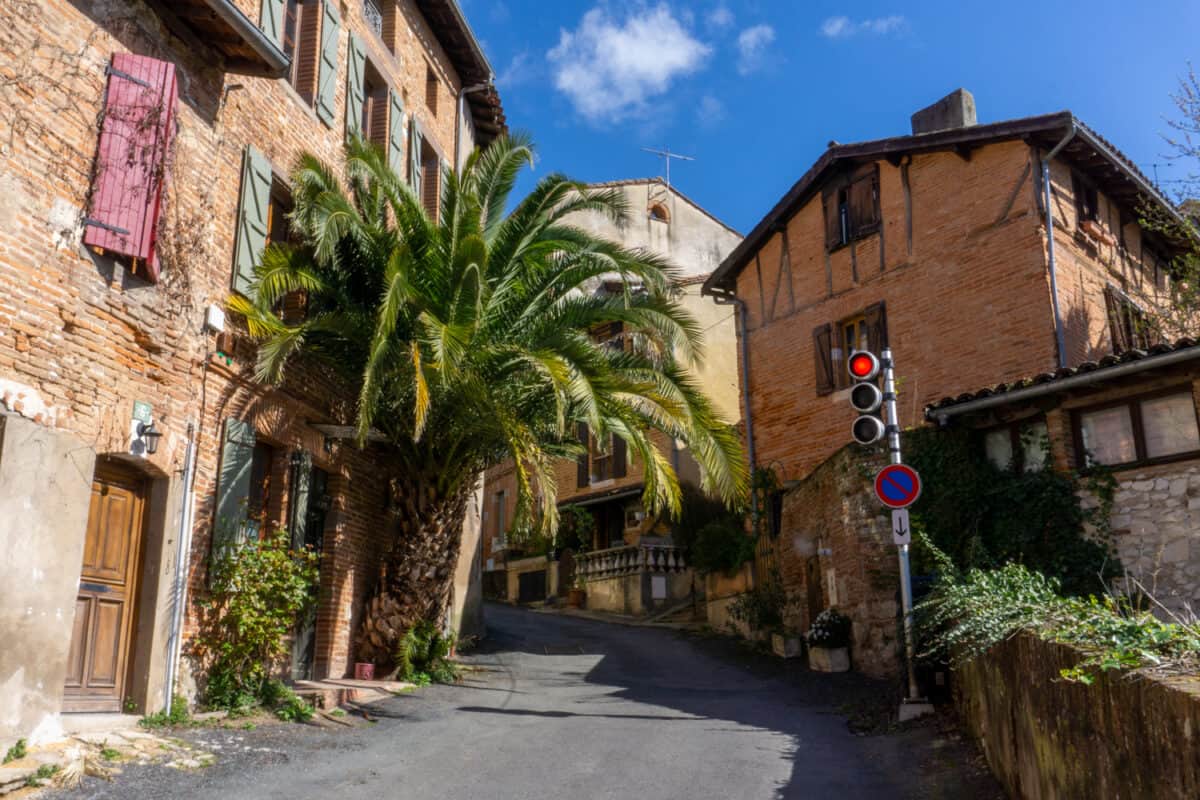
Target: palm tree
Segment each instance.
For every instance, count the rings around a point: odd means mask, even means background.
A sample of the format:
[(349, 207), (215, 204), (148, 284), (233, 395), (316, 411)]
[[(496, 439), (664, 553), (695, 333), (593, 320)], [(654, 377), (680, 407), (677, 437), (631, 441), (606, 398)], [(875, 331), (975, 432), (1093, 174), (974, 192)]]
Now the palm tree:
[[(472, 155), (460, 173), (447, 175), (436, 222), (378, 148), (358, 140), (347, 144), (344, 178), (311, 154), (301, 157), (292, 177), (294, 204), (291, 220), (300, 245), (268, 247), (257, 269), (252, 301), (234, 296), (229, 305), (245, 316), (250, 335), (260, 343), (255, 375), (264, 382), (279, 383), (293, 358), (316, 358), (332, 363), (358, 391), (356, 421), (359, 443), (381, 431), (402, 467), (397, 478), (403, 499), (383, 579), (368, 607), (358, 639), (359, 657), (389, 665), (399, 637), (415, 622), (436, 617), (444, 608), (458, 552), (467, 503), (484, 469), (512, 458), (518, 483), (514, 529), (529, 525), (552, 533), (557, 522), (554, 462), (581, 454), (576, 426), (584, 423), (600, 442), (617, 435), (644, 465), (644, 503), (654, 512), (679, 513), (680, 488), (669, 462), (650, 441), (653, 429), (686, 442), (703, 470), (705, 489), (732, 505), (743, 499), (749, 479), (738, 436), (716, 414), (685, 368), (700, 357), (697, 324), (673, 298), (674, 268), (647, 252), (624, 249), (565, 222), (574, 211), (598, 211), (622, 221), (629, 211), (615, 190), (594, 190), (556, 174), (541, 179), (531, 193), (506, 213), (517, 176), (534, 159), (530, 140), (514, 135)], [(286, 296), (298, 292), (306, 295), (306, 317), (292, 323), (276, 312)], [(627, 343), (623, 349), (605, 346), (593, 334), (601, 325), (621, 322)], [(618, 292), (596, 293), (600, 281), (620, 283)]]

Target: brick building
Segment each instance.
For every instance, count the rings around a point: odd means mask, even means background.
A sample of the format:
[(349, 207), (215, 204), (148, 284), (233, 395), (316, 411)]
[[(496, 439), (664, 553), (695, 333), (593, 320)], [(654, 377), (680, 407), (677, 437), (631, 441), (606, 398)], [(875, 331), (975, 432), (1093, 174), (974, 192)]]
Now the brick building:
[[(52, 736), (61, 712), (161, 709), (176, 655), (196, 631), (192, 600), (204, 592), (206, 563), (216, 541), (283, 527), (322, 554), (318, 613), (298, 634), (293, 666), (295, 676), (343, 676), (353, 665), (353, 633), (388, 536), (391, 497), (386, 450), (374, 444), (361, 451), (345, 440), (354, 396), (328, 372), (303, 364), (277, 389), (252, 381), (253, 349), (219, 313), (230, 291), (242, 291), (265, 244), (287, 238), (287, 174), (304, 150), (337, 164), (346, 136), (359, 132), (379, 144), (436, 215), (441, 172), (502, 132), (505, 123), (488, 62), (455, 2), (448, 0), (107, 0), (39, 3), (17, 0), (0, 10), (0, 108), (0, 495), (0, 548), (11, 555), (0, 569), (0, 629), (9, 645), (0, 650), (0, 742), (23, 735)], [(469, 524), (454, 606), (461, 619), (472, 565), (477, 569), (477, 519)], [(185, 690), (193, 688), (186, 657), (175, 680)]]
[[(700, 294), (702, 281), (741, 240), (741, 236), (674, 188), (658, 178), (609, 182), (594, 186), (621, 188), (632, 211), (632, 219), (622, 227), (600, 213), (581, 213), (570, 218), (571, 224), (628, 247), (643, 248), (670, 260), (679, 270), (678, 299), (696, 319), (704, 333), (704, 361), (697, 369), (697, 380), (703, 385), (721, 417), (736, 423), (739, 413), (737, 365), (733, 314)], [(576, 505), (586, 507), (596, 521), (591, 548), (600, 549), (636, 544), (658, 524), (642, 507), (642, 464), (627, 455), (623, 441), (618, 439), (603, 448), (582, 430), (590, 452), (576, 462), (564, 461), (555, 466), (559, 506)], [(487, 472), (483, 516), (485, 570), (504, 570), (512, 539), (508, 535), (517, 496), (512, 464), (502, 464)], [(655, 434), (656, 444), (684, 480), (699, 484), (699, 471), (693, 459), (671, 438)], [(603, 334), (619, 337), (619, 330)]]
[[(912, 135), (853, 144), (832, 144), (704, 284), (705, 292), (737, 306), (745, 321), (749, 407), (745, 414), (752, 459), (774, 472), (781, 486), (795, 486), (847, 443), (854, 412), (848, 401), (845, 359), (851, 349), (891, 347), (896, 358), (901, 426), (921, 425), (925, 406), (940, 398), (1082, 362), (1139, 343), (1138, 319), (1168, 296), (1167, 263), (1182, 244), (1140, 227), (1139, 201), (1144, 198), (1175, 216), (1175, 210), (1126, 157), (1069, 112), (977, 125), (973, 97), (961, 90), (912, 116)], [(815, 562), (821, 532), (815, 524), (779, 531), (776, 554), (789, 590), (805, 598), (811, 578), (820, 578), (825, 562)], [(1048, 169), (1051, 197), (1047, 214), (1043, 179)]]

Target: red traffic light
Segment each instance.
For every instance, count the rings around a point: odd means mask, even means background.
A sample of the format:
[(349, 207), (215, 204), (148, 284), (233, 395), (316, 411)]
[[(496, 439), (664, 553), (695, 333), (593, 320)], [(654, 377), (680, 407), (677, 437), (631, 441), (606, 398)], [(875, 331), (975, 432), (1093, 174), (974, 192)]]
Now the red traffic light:
[(854, 380), (866, 381), (874, 379), (878, 375), (880, 368), (880, 363), (875, 355), (867, 351), (854, 351), (848, 359), (848, 372)]

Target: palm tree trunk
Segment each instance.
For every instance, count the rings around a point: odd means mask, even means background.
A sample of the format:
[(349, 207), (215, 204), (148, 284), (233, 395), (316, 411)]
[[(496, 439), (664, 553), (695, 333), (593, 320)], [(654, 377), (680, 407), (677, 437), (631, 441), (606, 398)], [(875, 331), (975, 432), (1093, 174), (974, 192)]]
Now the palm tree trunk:
[(430, 488), (430, 483), (418, 480), (403, 480), (393, 489), (399, 500), (397, 532), (377, 587), (365, 610), (356, 642), (356, 661), (373, 663), (386, 674), (394, 669), (398, 642), (408, 629), (421, 620), (441, 621), (450, 593), (461, 544), (462, 532), (470, 490), (463, 490), (453, 495), (442, 497)]

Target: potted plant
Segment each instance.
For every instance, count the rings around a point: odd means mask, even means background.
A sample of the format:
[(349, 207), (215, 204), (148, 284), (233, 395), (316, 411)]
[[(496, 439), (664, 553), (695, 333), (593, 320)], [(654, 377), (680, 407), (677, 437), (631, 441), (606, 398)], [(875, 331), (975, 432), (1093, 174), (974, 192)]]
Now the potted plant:
[(848, 649), (852, 627), (851, 620), (832, 607), (821, 612), (816, 618), (806, 636), (809, 653), (809, 667), (815, 671), (828, 672), (844, 672), (849, 670), (850, 665)]
[(781, 629), (772, 632), (771, 637), (772, 650), (776, 656), (786, 659), (799, 657), (802, 653), (802, 637), (798, 634)]
[(581, 608), (585, 605), (586, 597), (585, 584), (582, 575), (576, 574), (573, 579), (573, 582), (568, 592), (567, 602), (569, 607), (576, 608)]

